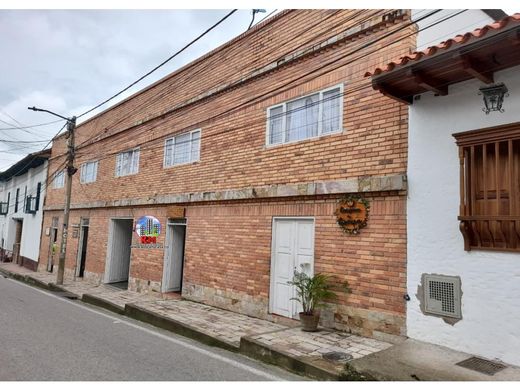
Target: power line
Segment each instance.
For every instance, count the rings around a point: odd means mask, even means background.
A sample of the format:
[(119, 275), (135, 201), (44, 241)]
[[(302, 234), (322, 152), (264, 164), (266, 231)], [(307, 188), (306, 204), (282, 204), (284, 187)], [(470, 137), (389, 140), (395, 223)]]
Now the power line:
[(116, 97), (120, 95), (145, 78), (170, 61), (185, 50), (191, 46), (215, 28), (237, 11), (237, 9), (234, 9), (205, 31), (183, 47), (164, 61), (129, 85), (117, 93), (90, 109), (77, 116), (78, 119), (89, 113), (102, 106)]
[[(14, 127), (3, 128), (0, 128), (0, 130), (4, 131), (5, 130), (16, 130), (27, 129), (37, 127), (45, 126), (64, 121), (61, 119), (59, 120), (53, 121), (51, 122), (43, 123), (27, 126), (15, 126), (11, 124), (7, 123), (9, 125)], [(4, 121), (1, 122), (5, 123)]]
[[(171, 88), (169, 84), (165, 83), (165, 85), (152, 96), (132, 108), (134, 112), (138, 109), (145, 107), (149, 107), (148, 103), (154, 103), (166, 97), (164, 92), (168, 93)], [(329, 28), (312, 37), (308, 40), (295, 48), (291, 48), (291, 51), (297, 50), (306, 44), (323, 35), (332, 29), (353, 19), (363, 13), (363, 10), (361, 10), (351, 15)], [(182, 84), (187, 84), (209, 68), (213, 67), (213, 63), (207, 60), (205, 66), (188, 76), (187, 80), (182, 80)], [(123, 114), (117, 119), (104, 128), (109, 130), (127, 118), (127, 116)], [(239, 73), (246, 69), (254, 68), (256, 62), (263, 60), (261, 58), (245, 65), (241, 69), (236, 71), (235, 73)], [(337, 11), (311, 26), (307, 26), (306, 29), (311, 29), (339, 13), (341, 11)], [(287, 43), (283, 40), (280, 45), (273, 48), (269, 52), (265, 53), (264, 57), (269, 55)], [(79, 148), (88, 142), (93, 140), (89, 139), (94, 131), (92, 131), (90, 135), (86, 137), (85, 141), (76, 146)], [(376, 11), (375, 13), (370, 15), (365, 19), (358, 23), (362, 23), (381, 11)], [(206, 90), (210, 90), (219, 85), (215, 84), (210, 87), (207, 87)], [(99, 135), (93, 138), (101, 136)]]
[[(267, 99), (275, 95), (286, 91), (295, 87), (296, 86), (288, 86), (298, 80), (302, 80), (303, 76), (297, 76), (296, 78), (275, 89), (253, 98), (237, 106), (231, 108), (209, 118), (196, 122), (184, 127), (184, 129), (192, 128), (200, 126), (203, 123), (214, 120), (223, 116), (223, 115), (230, 114), (238, 110), (249, 107), (259, 102)], [(335, 64), (341, 59), (348, 57), (404, 29), (415, 23), (416, 22), (411, 22), (403, 26), (402, 26), (395, 30), (390, 32), (369, 42), (358, 46), (348, 53), (341, 55), (337, 58), (334, 58), (327, 63), (305, 74), (304, 76), (310, 75), (324, 68), (328, 65)], [(357, 57), (345, 63), (342, 63), (336, 66), (331, 70), (322, 73), (319, 76), (349, 64), (377, 51), (380, 48), (376, 48), (375, 50)], [(419, 21), (441, 11), (442, 10), (435, 10), (417, 20)], [(418, 30), (390, 44), (396, 43), (413, 35), (419, 32)], [(85, 144), (85, 142), (77, 146), (81, 147), (85, 147), (91, 144)], [(166, 113), (163, 113), (162, 116), (178, 110), (174, 109)], [(157, 118), (152, 118), (140, 124), (152, 121)], [(297, 85), (301, 85), (309, 80), (303, 80)], [(128, 129), (124, 129), (112, 135), (116, 135)], [(419, 30), (422, 31), (432, 26), (431, 25)], [(284, 90), (280, 90), (285, 87), (288, 87)], [(443, 20), (446, 20), (450, 17), (447, 17)]]

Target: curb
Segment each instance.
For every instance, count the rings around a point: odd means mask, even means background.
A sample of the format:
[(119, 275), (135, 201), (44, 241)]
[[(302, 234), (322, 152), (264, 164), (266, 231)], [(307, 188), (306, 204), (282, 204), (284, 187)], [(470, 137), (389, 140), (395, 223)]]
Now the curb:
[(240, 352), (245, 355), (258, 360), (274, 365), (285, 368), (292, 372), (319, 380), (336, 381), (345, 379), (341, 373), (319, 367), (302, 359), (288, 355), (271, 347), (257, 341), (248, 336), (241, 337), (240, 348)]
[(125, 308), (117, 305), (105, 299), (97, 297), (93, 295), (89, 294), (83, 294), (81, 300), (86, 303), (97, 306), (116, 313), (121, 315), (125, 315)]
[(181, 335), (198, 341), (208, 345), (222, 348), (234, 352), (240, 352), (240, 347), (204, 333), (188, 325), (137, 306), (131, 303), (125, 305), (124, 314), (129, 317), (155, 326)]

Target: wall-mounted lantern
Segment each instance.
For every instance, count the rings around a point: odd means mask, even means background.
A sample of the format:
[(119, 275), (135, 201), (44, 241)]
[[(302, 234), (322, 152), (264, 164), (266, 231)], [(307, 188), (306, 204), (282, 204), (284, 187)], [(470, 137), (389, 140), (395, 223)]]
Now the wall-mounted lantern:
[(484, 104), (485, 106), (482, 110), (487, 114), (492, 111), (498, 111), (502, 113), (505, 111), (502, 108), (504, 98), (509, 96), (507, 87), (502, 83), (486, 87), (481, 87), (479, 90), (479, 95), (483, 95)]

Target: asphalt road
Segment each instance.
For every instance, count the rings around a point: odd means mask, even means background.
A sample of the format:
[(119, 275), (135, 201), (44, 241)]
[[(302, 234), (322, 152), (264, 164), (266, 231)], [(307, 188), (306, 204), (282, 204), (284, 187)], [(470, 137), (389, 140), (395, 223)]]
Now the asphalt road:
[(225, 380), (229, 381), (298, 380), (303, 379), (271, 365), (265, 365), (238, 354), (206, 346), (198, 342), (76, 301), (72, 301), (0, 276), (0, 381), (21, 380), (85, 381), (96, 380), (138, 381), (142, 380), (169, 381), (181, 380), (186, 381), (202, 380), (211, 381)]

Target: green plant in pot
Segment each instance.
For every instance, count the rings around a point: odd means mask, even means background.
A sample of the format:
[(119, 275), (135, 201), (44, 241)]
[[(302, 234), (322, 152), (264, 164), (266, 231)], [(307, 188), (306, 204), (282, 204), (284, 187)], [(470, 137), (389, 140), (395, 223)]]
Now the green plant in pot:
[[(318, 308), (326, 306), (325, 300), (336, 300), (338, 295), (331, 290), (332, 286), (330, 282), (331, 277), (320, 273), (318, 273), (311, 277), (304, 272), (299, 272), (295, 270), (293, 280), (287, 283), (295, 287), (296, 291), (297, 297), (291, 299), (298, 301), (302, 306), (303, 310), (299, 315), (303, 331), (316, 331), (318, 326), (320, 315)], [(343, 284), (347, 292), (349, 292), (347, 281)]]

